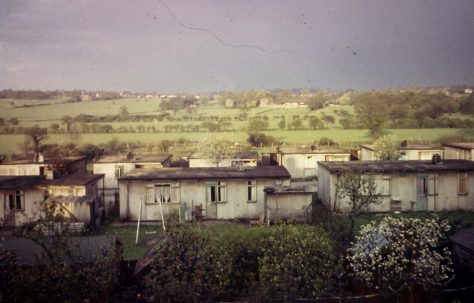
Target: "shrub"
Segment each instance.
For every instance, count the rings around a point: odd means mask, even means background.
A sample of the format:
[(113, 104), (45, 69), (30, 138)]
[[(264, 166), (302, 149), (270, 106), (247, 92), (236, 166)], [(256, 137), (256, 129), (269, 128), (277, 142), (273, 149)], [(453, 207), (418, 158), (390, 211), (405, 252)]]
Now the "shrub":
[(224, 268), (217, 255), (216, 250), (211, 243), (209, 238), (209, 234), (200, 229), (190, 226), (183, 226), (185, 227), (174, 228), (167, 232), (155, 247), (153, 248), (152, 259), (150, 263), (150, 271), (144, 276), (145, 294), (149, 300), (160, 302), (203, 302), (211, 300), (217, 296), (226, 283), (225, 279)]
[(297, 298), (314, 298), (322, 294), (326, 287), (330, 276), (334, 268), (334, 259), (331, 242), (328, 235), (322, 228), (311, 226), (280, 225), (272, 229), (266, 245), (263, 250), (263, 256), (259, 261), (259, 271), (262, 290), (261, 294), (265, 301), (282, 300), (286, 300)]

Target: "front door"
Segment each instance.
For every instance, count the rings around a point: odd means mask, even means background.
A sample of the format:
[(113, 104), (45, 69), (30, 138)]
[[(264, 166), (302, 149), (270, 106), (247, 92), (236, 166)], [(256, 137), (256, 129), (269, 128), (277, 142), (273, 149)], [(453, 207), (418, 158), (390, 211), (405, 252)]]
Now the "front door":
[(217, 189), (218, 191), (217, 183), (213, 182), (209, 182), (207, 183), (206, 194), (206, 216), (207, 218), (216, 219), (217, 217), (217, 200), (218, 202), (217, 195)]
[(426, 175), (417, 175), (416, 180), (416, 195), (417, 193), (416, 200), (416, 210), (419, 211), (427, 211), (428, 209), (428, 176)]
[(14, 203), (15, 195), (12, 193), (6, 193), (4, 196), (4, 224), (7, 226), (15, 226), (15, 201)]

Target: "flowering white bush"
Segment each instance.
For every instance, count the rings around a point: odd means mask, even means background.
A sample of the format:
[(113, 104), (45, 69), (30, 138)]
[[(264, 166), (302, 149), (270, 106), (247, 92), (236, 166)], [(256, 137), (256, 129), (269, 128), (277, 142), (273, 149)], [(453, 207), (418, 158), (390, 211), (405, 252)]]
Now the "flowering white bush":
[(435, 286), (443, 285), (450, 281), (453, 277), (452, 263), (448, 247), (438, 252), (437, 247), (450, 227), (446, 221), (438, 222), (434, 220), (425, 220), (405, 218), (386, 217), (379, 222), (371, 223), (363, 226), (348, 250), (347, 260), (351, 274), (371, 287), (379, 288), (382, 292), (394, 294), (399, 293), (416, 285), (428, 289)]

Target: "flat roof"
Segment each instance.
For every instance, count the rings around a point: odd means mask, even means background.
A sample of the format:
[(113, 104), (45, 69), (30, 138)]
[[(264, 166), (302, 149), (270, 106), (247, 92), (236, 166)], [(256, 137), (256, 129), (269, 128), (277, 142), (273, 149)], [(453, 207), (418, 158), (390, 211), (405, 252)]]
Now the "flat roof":
[(474, 142), (468, 142), (464, 143), (443, 143), (443, 146), (458, 148), (463, 149), (470, 150), (474, 149)]
[(42, 184), (45, 180), (43, 176), (0, 176), (0, 189), (11, 189), (16, 188), (21, 189), (28, 188)]
[(5, 160), (0, 164), (3, 165), (19, 165), (44, 164), (48, 164), (52, 162), (58, 161), (62, 161), (63, 163), (70, 164), (76, 162), (81, 161), (86, 159), (86, 157), (80, 156), (71, 156), (73, 157), (57, 158), (47, 158), (43, 160), (45, 161), (39, 162), (35, 162), (31, 159), (12, 160), (6, 161)]
[(303, 146), (285, 147), (280, 147), (278, 152), (276, 153), (289, 154), (345, 154), (349, 155), (350, 153), (347, 151), (339, 147), (335, 146), (321, 146), (313, 145), (305, 146), (307, 145)]
[(318, 166), (323, 167), (332, 172), (358, 171), (369, 172), (431, 172), (454, 171), (460, 171), (464, 172), (469, 171), (474, 171), (474, 161), (462, 160), (442, 160), (442, 163), (432, 164), (431, 160), (426, 161), (422, 160), (416, 160), (400, 161), (397, 160), (393, 161), (349, 161), (345, 162), (341, 161), (318, 161)]
[[(442, 147), (437, 145), (432, 145), (414, 144), (410, 144), (406, 146), (400, 146), (399, 145), (398, 150), (427, 150), (442, 151)], [(373, 151), (374, 149), (374, 145), (372, 144), (363, 144), (359, 146), (362, 148), (368, 149)]]
[(105, 174), (73, 174), (69, 175), (65, 175), (53, 180), (45, 180), (45, 185), (61, 186), (84, 185), (86, 185), (90, 183), (98, 180), (104, 178)]
[(107, 156), (104, 157), (94, 162), (94, 164), (107, 163), (162, 163), (166, 161), (172, 157), (172, 154), (156, 154), (154, 155), (145, 155), (141, 156), (139, 155), (135, 155), (131, 158), (127, 158), (127, 155)]
[(136, 169), (132, 170), (124, 176), (118, 179), (121, 180), (204, 180), (233, 179), (289, 179), (290, 175), (286, 168), (279, 166), (258, 166), (256, 167), (217, 167), (169, 168), (145, 169)]
[[(231, 155), (230, 159), (234, 160), (237, 159), (251, 159), (258, 160), (259, 156), (257, 151), (241, 151), (237, 152), (233, 152)], [(188, 159), (208, 159), (208, 157), (198, 152), (193, 152), (192, 154), (188, 156)]]

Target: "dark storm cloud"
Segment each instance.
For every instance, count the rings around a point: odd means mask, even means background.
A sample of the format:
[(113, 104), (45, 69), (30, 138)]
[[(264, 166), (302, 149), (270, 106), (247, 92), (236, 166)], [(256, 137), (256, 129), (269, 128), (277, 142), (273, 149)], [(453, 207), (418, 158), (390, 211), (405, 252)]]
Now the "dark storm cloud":
[(369, 0), (349, 1), (233, 1), (229, 0), (199, 1), (7, 1), (0, 1), (0, 88), (38, 88), (42, 89), (71, 88), (125, 90), (189, 91), (202, 91), (226, 89), (307, 87), (341, 89), (352, 88), (359, 89), (417, 85), (474, 84), (474, 57), (471, 53), (474, 48), (474, 2), (470, 0), (436, 1), (373, 1)]

